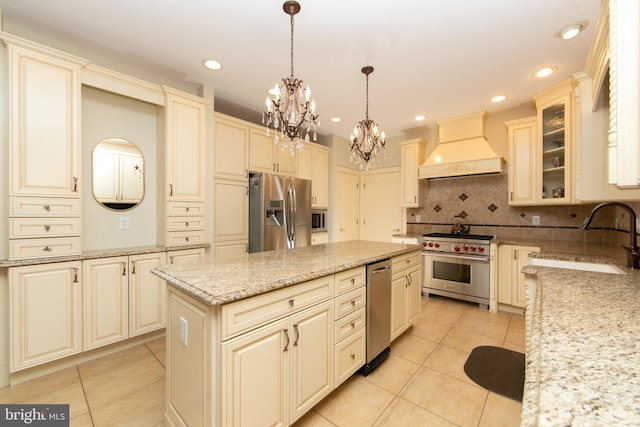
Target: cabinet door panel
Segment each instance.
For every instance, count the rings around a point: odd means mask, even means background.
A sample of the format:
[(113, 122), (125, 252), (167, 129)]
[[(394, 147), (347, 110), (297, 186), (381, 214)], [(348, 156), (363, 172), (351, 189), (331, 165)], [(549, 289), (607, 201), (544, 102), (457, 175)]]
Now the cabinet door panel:
[(87, 260), (83, 262), (84, 294), (84, 323), (85, 349), (90, 349), (102, 346), (128, 337), (128, 273), (127, 256), (112, 258)]
[(77, 185), (79, 169), (79, 148), (77, 135), (79, 94), (79, 66), (42, 54), (10, 46), (11, 67), (10, 72), (11, 135), (10, 154), (12, 169), (10, 176), (12, 194), (49, 195), (72, 197), (80, 197)]
[(406, 328), (405, 316), (406, 298), (406, 284), (407, 280), (404, 273), (394, 274), (392, 279), (391, 312), (391, 340), (397, 338)]
[(135, 336), (161, 328), (165, 326), (166, 306), (166, 282), (150, 272), (151, 269), (164, 263), (164, 253), (138, 255), (129, 257), (129, 292), (130, 326), (130, 336)]
[(243, 240), (248, 240), (248, 182), (228, 181), (224, 181), (216, 180), (214, 184), (214, 193), (216, 214), (214, 220), (214, 241)]
[(332, 302), (329, 301), (291, 317), (290, 323), (293, 333), (292, 338), (291, 367), (291, 422), (298, 418), (333, 390), (334, 382), (334, 323)]
[(216, 119), (215, 130), (215, 151), (214, 155), (215, 169), (215, 178), (242, 180), (246, 180), (248, 176), (249, 140), (249, 127), (232, 121), (221, 119)]
[(409, 277), (410, 283), (407, 289), (407, 326), (411, 325), (420, 314), (421, 306), (421, 273), (419, 268), (415, 268), (409, 272)]
[(240, 426), (266, 426), (289, 425), (288, 409), (290, 400), (288, 395), (289, 389), (289, 355), (293, 341), (288, 321), (285, 319), (241, 336), (223, 344), (222, 357), (222, 396), (222, 425), (231, 427)]
[(11, 370), (15, 371), (77, 353), (81, 350), (81, 330), (80, 321), (81, 315), (80, 262), (66, 262), (53, 264), (9, 268), (10, 292), (10, 320)]

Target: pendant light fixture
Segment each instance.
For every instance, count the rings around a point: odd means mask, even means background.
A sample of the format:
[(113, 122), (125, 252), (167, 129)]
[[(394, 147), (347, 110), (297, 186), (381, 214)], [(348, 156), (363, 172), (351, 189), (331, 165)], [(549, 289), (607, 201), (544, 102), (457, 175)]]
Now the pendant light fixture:
[(350, 160), (358, 165), (360, 169), (370, 170), (375, 168), (374, 162), (379, 160), (378, 155), (385, 150), (385, 136), (384, 132), (380, 132), (376, 123), (369, 119), (368, 108), (369, 101), (368, 90), (369, 75), (375, 70), (372, 66), (364, 66), (361, 70), (366, 76), (366, 114), (365, 119), (359, 122), (355, 127), (350, 137), (351, 142), (350, 146), (351, 154)]
[(269, 91), (273, 98), (267, 96), (266, 101), (267, 110), (262, 114), (262, 122), (267, 128), (267, 135), (271, 135), (269, 128), (275, 129), (274, 143), (279, 144), (283, 152), (288, 149), (291, 155), (295, 155), (295, 150), (303, 150), (303, 140), (307, 142), (317, 139), (316, 129), (319, 125), (318, 117), (315, 113), (316, 106), (315, 102), (311, 97), (311, 92), (308, 86), (303, 91), (302, 86), (303, 81), (294, 77), (293, 57), (294, 53), (293, 47), (294, 17), (300, 10), (300, 4), (295, 1), (286, 1), (283, 5), (283, 9), (290, 17), (291, 36), (290, 41), (290, 67), (291, 73), (288, 78), (284, 78)]

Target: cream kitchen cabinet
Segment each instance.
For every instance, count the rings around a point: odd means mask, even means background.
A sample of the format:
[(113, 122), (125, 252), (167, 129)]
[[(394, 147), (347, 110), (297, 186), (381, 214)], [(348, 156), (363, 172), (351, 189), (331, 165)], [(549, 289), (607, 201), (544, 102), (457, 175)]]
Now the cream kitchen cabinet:
[(168, 264), (180, 264), (198, 262), (203, 261), (205, 257), (205, 252), (204, 248), (198, 248), (196, 249), (188, 249), (167, 251), (166, 256)]
[[(159, 117), (164, 122), (165, 142), (165, 174), (161, 175), (164, 182), (161, 188), (165, 188), (166, 213), (165, 217), (168, 225), (165, 229), (164, 244), (168, 246), (180, 246), (205, 242), (204, 226), (196, 228), (185, 225), (188, 221), (182, 221), (183, 226), (172, 228), (172, 216), (187, 216), (201, 219), (200, 223), (204, 225), (206, 189), (206, 164), (207, 152), (206, 148), (205, 115), (208, 102), (202, 98), (171, 89), (164, 86), (165, 102), (164, 114)], [(192, 220), (191, 224), (197, 224), (198, 220)]]
[(366, 362), (366, 271), (364, 267), (352, 269), (335, 274), (336, 293), (335, 306), (335, 384), (336, 388), (361, 368)]
[(250, 135), (249, 158), (249, 167), (250, 171), (289, 176), (296, 176), (296, 155), (291, 155), (289, 151), (284, 151), (280, 149), (280, 144), (275, 144), (273, 134), (267, 136), (264, 128), (250, 128)]
[(537, 143), (537, 119), (535, 116), (527, 118), (505, 122), (508, 132), (508, 178), (509, 200), (509, 205), (528, 205), (535, 204), (537, 199), (536, 166), (536, 152), (535, 147)]
[(297, 177), (312, 180), (312, 208), (328, 208), (328, 163), (329, 151), (327, 147), (312, 143), (305, 143), (303, 151), (297, 151)]
[(538, 132), (536, 136), (534, 176), (534, 190), (536, 197), (536, 204), (540, 205), (555, 204), (568, 204), (574, 202), (573, 191), (573, 161), (575, 116), (574, 97), (575, 79), (570, 77), (541, 93), (533, 97), (537, 112)]
[(221, 371), (222, 425), (231, 426), (256, 425), (289, 425), (334, 389), (334, 352), (334, 276), (328, 276), (231, 304), (222, 307), (222, 338)]
[(426, 142), (421, 139), (414, 139), (400, 143), (401, 163), (401, 207), (421, 207), (423, 203), (423, 197), (422, 190), (425, 184), (421, 183), (418, 178), (419, 172), (419, 168), (424, 162), (424, 154)]
[[(13, 233), (9, 245), (9, 259), (22, 259), (80, 254), (80, 233), (79, 210), (70, 212), (66, 217), (61, 209), (51, 214), (51, 199), (56, 198), (55, 205), (80, 206), (80, 145), (79, 141), (80, 103), (80, 69), (87, 61), (5, 33), (0, 33), (0, 37), (7, 47), (8, 69), (8, 137), (8, 186), (9, 202), (12, 208), (22, 205), (40, 205), (41, 209), (32, 216), (24, 210), (11, 209), (9, 215)], [(42, 230), (39, 236), (21, 234), (20, 229), (27, 228), (33, 233), (35, 224)], [(36, 219), (55, 215), (64, 225)]]
[(83, 261), (84, 283), (84, 329), (85, 343), (84, 348), (88, 350), (165, 327), (166, 283), (158, 277), (150, 273), (151, 269), (163, 264), (166, 256), (164, 252), (156, 253), (94, 259)]
[(82, 302), (81, 263), (76, 261), (59, 263), (14, 267), (8, 269), (9, 283), (9, 301), (11, 372), (17, 371), (77, 353), (82, 350)]
[(94, 259), (83, 261), (84, 315), (84, 349), (88, 350), (128, 338), (129, 334), (129, 262), (127, 256)]
[(245, 181), (248, 179), (249, 167), (249, 127), (247, 123), (219, 113), (215, 113), (214, 174), (214, 179), (221, 179)]
[(405, 224), (404, 210), (401, 206), (400, 185), (401, 177), (400, 168), (386, 168), (362, 173), (361, 206), (360, 236), (366, 236), (367, 240), (391, 242), (393, 235), (401, 233)]
[(535, 252), (539, 252), (541, 248), (535, 247), (511, 245), (498, 245), (498, 303), (503, 306), (498, 308), (509, 310), (509, 306), (524, 308), (527, 303), (527, 298), (525, 290), (524, 275), (521, 271), (528, 261), (529, 254)]
[(133, 337), (139, 335), (165, 327), (166, 321), (166, 282), (150, 272), (151, 269), (164, 264), (166, 255), (161, 253), (129, 255), (129, 335)]
[(421, 308), (421, 284), (420, 253), (413, 253), (392, 258), (391, 323), (391, 338), (392, 342), (414, 323), (415, 319), (419, 316)]
[(246, 180), (242, 181), (234, 181), (218, 179), (214, 181), (214, 209), (216, 214), (214, 217), (214, 257), (220, 257), (240, 254), (247, 252), (248, 238), (248, 183)]

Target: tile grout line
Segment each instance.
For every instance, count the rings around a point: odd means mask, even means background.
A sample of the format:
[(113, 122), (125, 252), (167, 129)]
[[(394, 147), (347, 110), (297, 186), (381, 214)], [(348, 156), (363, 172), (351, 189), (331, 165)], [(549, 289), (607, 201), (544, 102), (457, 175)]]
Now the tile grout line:
[(82, 376), (80, 372), (79, 365), (75, 365), (75, 366), (78, 376), (83, 393), (83, 394), (87, 408), (91, 422), (92, 425), (95, 426), (95, 423), (93, 419), (93, 415), (88, 400), (83, 380)]

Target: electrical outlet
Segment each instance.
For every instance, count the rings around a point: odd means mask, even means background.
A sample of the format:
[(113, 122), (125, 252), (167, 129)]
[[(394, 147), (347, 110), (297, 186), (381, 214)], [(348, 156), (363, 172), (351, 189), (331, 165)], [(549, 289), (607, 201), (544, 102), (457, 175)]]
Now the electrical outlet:
[(128, 230), (129, 228), (130, 223), (129, 221), (129, 217), (120, 217), (119, 219), (120, 229), (123, 230)]
[(180, 318), (180, 341), (185, 347), (188, 346), (188, 322), (185, 318), (181, 317)]
[(415, 215), (415, 218), (416, 222), (421, 222), (421, 215)]
[(532, 225), (540, 225), (540, 216), (536, 215), (532, 216)]

